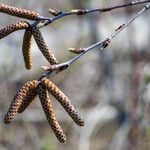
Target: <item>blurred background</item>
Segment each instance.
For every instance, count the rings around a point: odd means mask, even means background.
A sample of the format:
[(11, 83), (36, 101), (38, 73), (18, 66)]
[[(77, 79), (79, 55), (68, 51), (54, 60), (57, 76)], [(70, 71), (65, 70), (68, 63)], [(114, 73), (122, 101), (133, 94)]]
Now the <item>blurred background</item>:
[[(15, 119), (11, 124), (7, 125), (3, 124), (3, 119), (14, 96), (22, 84), (30, 80), (37, 79), (44, 73), (40, 66), (49, 64), (39, 50), (33, 38), (32, 45), (31, 51), (32, 55), (33, 68), (29, 71), (25, 69), (22, 54), (22, 42), (24, 31), (18, 31), (0, 40), (0, 133), (0, 150), (65, 150), (146, 150), (150, 149), (150, 119), (149, 115), (150, 109), (150, 68), (149, 64), (150, 56), (150, 11), (147, 11), (128, 27), (125, 31), (121, 32), (104, 51), (100, 51), (98, 48), (90, 52), (83, 57), (66, 70), (58, 74), (51, 77), (51, 79), (69, 98), (79, 112), (83, 115), (85, 122), (85, 127), (80, 127), (75, 124), (56, 100), (51, 96), (52, 101), (57, 118), (67, 137), (67, 144), (62, 144), (58, 142), (47, 121), (38, 98), (37, 97), (25, 112), (17, 115)], [(69, 16), (61, 19), (40, 30), (46, 41), (48, 47), (52, 49), (60, 62), (64, 62), (75, 56), (67, 50), (70, 47), (87, 47), (94, 43), (111, 35), (118, 26), (123, 23), (143, 7), (143, 5), (127, 8), (123, 8), (105, 13), (95, 13), (82, 16)], [(17, 1), (13, 0), (0, 0), (0, 2), (6, 4), (22, 8), (30, 9), (38, 12), (44, 16), (51, 16), (48, 12), (48, 8), (60, 11), (60, 10), (67, 11), (78, 8), (101, 8), (123, 3), (130, 2), (131, 0), (48, 0), (40, 1), (30, 0), (26, 1), (22, 0)], [(25, 20), (0, 13), (0, 29), (19, 20)]]

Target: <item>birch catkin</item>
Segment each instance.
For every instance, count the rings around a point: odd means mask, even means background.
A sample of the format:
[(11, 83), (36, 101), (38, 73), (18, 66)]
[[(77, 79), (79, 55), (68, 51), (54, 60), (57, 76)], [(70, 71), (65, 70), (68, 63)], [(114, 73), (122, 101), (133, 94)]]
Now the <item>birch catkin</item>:
[(11, 104), (9, 108), (7, 113), (4, 118), (4, 123), (8, 124), (12, 121), (16, 114), (21, 104), (23, 99), (28, 93), (32, 88), (33, 84), (31, 84), (35, 81), (30, 81), (28, 82), (22, 86), (15, 96), (14, 95), (14, 99), (13, 99)]
[(31, 82), (31, 86), (30, 89), (27, 93), (26, 95), (22, 100), (22, 102), (18, 110), (18, 113), (22, 113), (30, 104), (35, 98), (38, 94), (38, 88), (37, 90), (38, 82), (39, 81), (34, 80)]
[(5, 37), (13, 32), (16, 32), (14, 31), (25, 29), (29, 27), (29, 24), (25, 21), (19, 21), (21, 22), (17, 22), (12, 24), (5, 27), (0, 30), (0, 39), (4, 38)]
[(33, 11), (20, 8), (12, 7), (14, 6), (9, 6), (4, 4), (0, 4), (0, 12), (8, 14), (14, 16), (23, 18), (33, 20), (38, 20), (40, 17), (41, 16), (37, 13)]
[(51, 50), (49, 49), (48, 48), (46, 44), (40, 31), (38, 28), (36, 28), (32, 30), (33, 35), (35, 40), (37, 44), (37, 45), (45, 57), (49, 62), (50, 64), (55, 65), (53, 64), (58, 64), (58, 62)]
[(30, 29), (26, 29), (24, 35), (23, 40), (22, 51), (25, 64), (26, 69), (29, 69), (27, 70), (31, 69), (32, 65), (31, 58), (31, 54), (30, 50), (31, 46), (32, 33)]
[(82, 126), (84, 126), (84, 122), (82, 118), (75, 109), (73, 105), (72, 105), (70, 101), (61, 90), (48, 79), (44, 78), (43, 77), (42, 82), (43, 84), (46, 88), (58, 101), (70, 116), (74, 121), (77, 125)]
[(45, 87), (41, 84), (39, 84), (38, 87), (39, 97), (44, 111), (47, 119), (53, 131), (57, 138), (61, 143), (65, 143), (66, 142), (66, 138), (63, 132), (63, 131), (60, 126), (56, 119), (52, 105), (48, 95), (48, 92)]

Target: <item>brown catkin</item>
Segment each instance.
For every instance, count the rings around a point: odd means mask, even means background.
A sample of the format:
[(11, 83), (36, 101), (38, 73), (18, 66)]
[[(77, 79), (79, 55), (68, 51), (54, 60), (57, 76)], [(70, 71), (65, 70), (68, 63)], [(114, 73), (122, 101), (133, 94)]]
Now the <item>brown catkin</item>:
[(40, 83), (38, 86), (39, 97), (44, 111), (47, 119), (53, 131), (57, 138), (61, 143), (65, 143), (66, 142), (66, 138), (63, 132), (63, 131), (60, 126), (56, 119), (52, 105), (52, 104), (49, 97), (48, 92), (44, 86)]
[(12, 121), (16, 114), (21, 104), (23, 99), (30, 91), (31, 88), (32, 90), (34, 80), (32, 81), (30, 81), (24, 84), (17, 93), (14, 97), (10, 106), (4, 118), (4, 123), (8, 124)]
[(41, 16), (37, 13), (33, 11), (20, 8), (12, 7), (14, 6), (9, 6), (4, 4), (0, 4), (0, 12), (9, 14), (10, 15), (23, 18), (33, 20), (38, 20), (40, 17)]
[(20, 106), (18, 110), (18, 113), (22, 113), (30, 104), (35, 98), (38, 94), (38, 88), (37, 90), (38, 82), (39, 81), (33, 80), (32, 84), (31, 82), (32, 85), (29, 92), (28, 91), (25, 97), (24, 97)]
[(77, 125), (82, 126), (84, 126), (84, 122), (83, 119), (78, 113), (75, 109), (73, 105), (72, 105), (70, 101), (67, 97), (56, 85), (52, 83), (49, 79), (43, 78), (42, 81), (43, 84), (46, 88), (58, 101), (70, 116), (74, 121)]
[(55, 65), (53, 64), (58, 64), (58, 62), (51, 50), (49, 49), (48, 48), (46, 44), (40, 31), (38, 28), (36, 28), (32, 30), (33, 35), (38, 47), (39, 47), (40, 50), (48, 61), (49, 61), (50, 64)]
[(0, 39), (4, 38), (5, 37), (13, 32), (16, 32), (14, 31), (25, 29), (29, 27), (29, 24), (25, 21), (19, 21), (21, 22), (17, 22), (12, 24), (5, 27), (0, 30)]
[(31, 54), (30, 50), (31, 46), (32, 33), (30, 29), (26, 29), (24, 35), (23, 40), (22, 51), (24, 59), (26, 69), (29, 69), (27, 70), (31, 69), (32, 65), (31, 58)]

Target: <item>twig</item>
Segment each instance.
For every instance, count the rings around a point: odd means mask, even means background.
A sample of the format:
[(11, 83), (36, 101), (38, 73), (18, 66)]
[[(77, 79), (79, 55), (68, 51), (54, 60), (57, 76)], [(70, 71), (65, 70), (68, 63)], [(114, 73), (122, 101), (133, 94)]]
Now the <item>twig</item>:
[[(104, 13), (102, 12), (107, 12), (120, 8), (125, 7), (129, 7), (135, 5), (137, 5), (150, 2), (150, 0), (138, 0), (140, 1), (130, 2), (128, 3), (115, 6), (107, 7), (103, 8), (91, 9), (80, 9), (70, 10), (69, 12), (57, 11), (50, 9), (49, 8), (49, 12), (53, 15), (55, 16), (53, 17), (48, 18), (50, 17), (48, 17), (40, 16), (39, 20), (32, 24), (32, 27), (36, 27), (35, 26), (40, 28), (44, 26), (46, 26), (55, 21), (66, 16), (73, 15), (83, 15), (95, 12)], [(42, 26), (41, 24), (42, 21)]]
[(125, 23), (119, 26), (111, 36), (92, 45), (88, 47), (84, 48), (69, 48), (69, 50), (76, 50), (81, 51), (81, 53), (68, 61), (66, 61), (66, 62), (51, 66), (47, 67), (47, 66), (42, 67), (44, 70), (49, 71), (40, 78), (42, 78), (46, 76), (49, 77), (50, 74), (54, 71), (56, 71), (58, 73), (64, 70), (70, 66), (71, 64), (80, 59), (83, 55), (92, 50), (95, 48), (99, 47), (100, 50), (102, 50), (106, 48), (106, 47), (110, 45), (109, 44), (113, 38), (114, 38), (122, 31), (126, 28), (137, 18), (147, 10), (150, 9), (150, 3), (146, 5), (143, 9), (136, 13), (136, 15), (134, 16)]
[[(57, 20), (66, 16), (73, 15), (84, 15), (89, 13), (98, 12), (102, 13), (103, 12), (107, 12), (116, 9), (124, 7), (127, 7), (140, 4), (147, 3), (149, 3), (140, 11), (132, 18), (126, 23), (123, 24), (117, 28), (113, 34), (109, 37), (90, 46), (86, 48), (70, 48), (69, 50), (77, 54), (79, 54), (70, 60), (63, 63), (54, 65), (47, 67), (48, 66), (42, 68), (47, 71), (49, 71), (48, 72), (42, 75), (39, 80), (44, 77), (49, 77), (52, 72), (55, 71), (58, 73), (61, 71), (65, 70), (67, 68), (73, 63), (83, 56), (85, 54), (93, 49), (97, 47), (100, 47), (101, 50), (105, 49), (110, 43), (112, 39), (124, 29), (129, 26), (132, 22), (144, 12), (148, 9), (150, 8), (150, 0), (138, 0), (140, 1), (130, 2), (125, 4), (114, 6), (104, 8), (100, 9), (101, 8), (95, 9), (78, 9), (72, 10), (68, 12), (54, 11), (56, 10), (49, 9), (49, 12), (54, 16), (52, 17), (47, 17), (39, 16), (39, 14), (35, 13), (37, 18), (36, 17), (36, 21), (32, 24), (30, 24), (30, 28), (34, 29), (35, 28), (41, 28), (48, 25), (53, 22)], [(10, 10), (10, 8), (13, 8), (13, 12), (16, 12), (16, 9), (18, 10), (17, 13), (17, 17), (19, 13), (19, 17), (20, 16), (19, 12), (21, 11), (23, 12), (21, 16), (22, 17), (26, 17), (26, 12), (24, 9), (20, 9), (22, 10), (13, 7), (11, 7), (8, 9)], [(10, 11), (6, 11), (3, 10), (2, 12), (10, 14)], [(12, 12), (11, 13), (12, 15)]]

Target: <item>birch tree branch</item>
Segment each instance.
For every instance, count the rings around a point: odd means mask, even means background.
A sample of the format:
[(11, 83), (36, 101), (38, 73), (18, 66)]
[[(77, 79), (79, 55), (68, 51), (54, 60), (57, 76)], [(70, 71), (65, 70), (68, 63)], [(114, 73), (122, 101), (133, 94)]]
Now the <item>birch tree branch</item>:
[(114, 33), (113, 33), (108, 37), (88, 47), (84, 48), (69, 48), (69, 50), (77, 54), (79, 54), (68, 61), (66, 61), (66, 62), (51, 66), (42, 66), (43, 69), (49, 72), (46, 72), (48, 73), (43, 74), (41, 78), (48, 76), (50, 76), (50, 75), (53, 71), (57, 71), (55, 72), (58, 73), (66, 69), (72, 64), (78, 60), (84, 55), (88, 52), (98, 47), (100, 49), (98, 50), (103, 50), (108, 46), (109, 46), (110, 43), (113, 38), (114, 38), (121, 32), (125, 29), (136, 19), (145, 12), (149, 9), (150, 9), (150, 3), (146, 5), (145, 6), (145, 7), (139, 11), (130, 19), (125, 23), (121, 24), (117, 29), (115, 29)]

